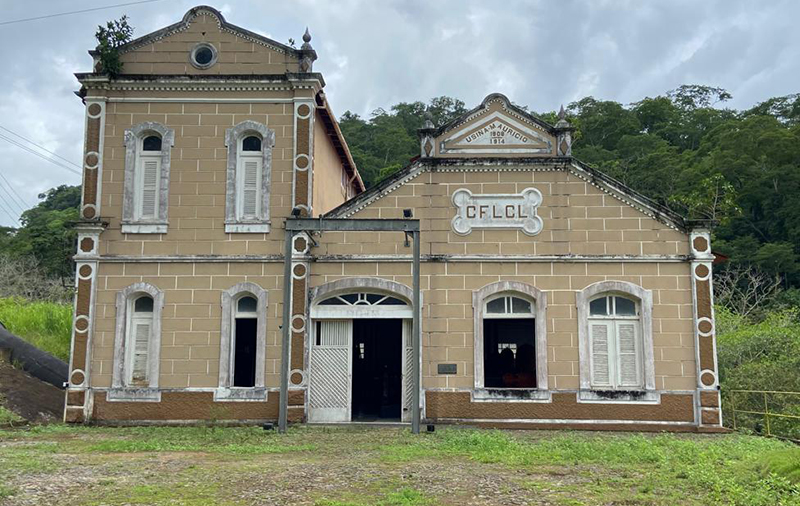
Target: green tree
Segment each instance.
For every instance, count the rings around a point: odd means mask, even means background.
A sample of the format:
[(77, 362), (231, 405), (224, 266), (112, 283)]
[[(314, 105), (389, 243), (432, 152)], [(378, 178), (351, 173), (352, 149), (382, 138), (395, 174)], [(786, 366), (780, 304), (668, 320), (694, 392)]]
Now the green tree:
[(13, 258), (33, 258), (48, 277), (62, 279), (65, 284), (69, 284), (74, 272), (72, 257), (75, 252), (77, 235), (74, 227), (78, 220), (81, 195), (80, 187), (63, 185), (39, 195), (41, 202), (21, 215), (21, 227), (14, 232), (0, 236), (0, 251)]
[(98, 42), (96, 49), (99, 55), (100, 67), (98, 70), (107, 74), (112, 77), (115, 77), (121, 73), (123, 65), (119, 57), (119, 47), (125, 44), (131, 40), (134, 28), (129, 25), (127, 16), (123, 15), (119, 20), (114, 20), (107, 22), (106, 26), (99, 25), (95, 35)]
[(462, 101), (450, 97), (442, 96), (432, 98), (428, 104), (419, 101), (407, 103), (403, 102), (396, 104), (388, 111), (381, 108), (374, 110), (369, 120), (365, 120), (358, 115), (348, 111), (343, 114), (339, 123), (367, 188), (410, 163), (411, 158), (419, 155), (420, 150), (417, 130), (422, 128), (427, 117), (437, 126), (442, 126), (465, 113), (466, 109)]

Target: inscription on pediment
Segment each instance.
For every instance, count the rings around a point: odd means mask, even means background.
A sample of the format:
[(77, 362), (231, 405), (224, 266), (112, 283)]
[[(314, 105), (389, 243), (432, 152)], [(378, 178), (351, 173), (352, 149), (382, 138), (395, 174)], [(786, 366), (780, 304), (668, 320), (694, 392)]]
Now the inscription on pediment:
[(527, 134), (504, 123), (499, 121), (493, 121), (468, 135), (456, 143), (458, 145), (531, 145), (535, 144), (540, 145), (543, 144), (537, 140), (536, 142)]
[(550, 154), (553, 147), (553, 139), (533, 126), (500, 111), (496, 111), (477, 119), (466, 123), (442, 139), (439, 145), (439, 152), (443, 154), (451, 153), (460, 154)]

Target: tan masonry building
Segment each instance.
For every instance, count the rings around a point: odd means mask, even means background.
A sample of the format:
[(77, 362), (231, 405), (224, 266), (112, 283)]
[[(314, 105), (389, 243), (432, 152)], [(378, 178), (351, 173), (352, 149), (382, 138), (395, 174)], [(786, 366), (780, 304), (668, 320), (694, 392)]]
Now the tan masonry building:
[(325, 423), (371, 421), (476, 423), (506, 426), (689, 431), (717, 429), (721, 426), (712, 305), (711, 254), (707, 224), (689, 222), (571, 157), (572, 129), (563, 116), (553, 127), (494, 94), (451, 124), (420, 129), (420, 154), (410, 165), (366, 191), (324, 94), (322, 76), (311, 69), (316, 57), (307, 32), (299, 50), (227, 23), (217, 10), (203, 6), (191, 9), (180, 22), (122, 46), (123, 73), (112, 78), (98, 71), (78, 75), (86, 108), (85, 166), (78, 249), (76, 312), (65, 420), (80, 423), (188, 423), (196, 421)]

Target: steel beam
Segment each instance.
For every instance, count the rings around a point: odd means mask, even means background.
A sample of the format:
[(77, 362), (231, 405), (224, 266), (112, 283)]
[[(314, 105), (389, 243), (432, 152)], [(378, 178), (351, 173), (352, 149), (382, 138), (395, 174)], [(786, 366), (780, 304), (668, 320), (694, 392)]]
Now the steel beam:
[(412, 232), (420, 230), (418, 220), (408, 219), (333, 219), (311, 218), (288, 218), (285, 226), (287, 230), (298, 231), (383, 231)]
[(420, 328), (421, 321), (420, 292), (420, 232), (417, 230), (413, 232), (413, 255), (412, 276), (413, 280), (412, 284), (413, 296), (412, 344), (413, 378), (412, 383), (413, 387), (412, 406), (412, 433), (417, 435), (420, 431), (420, 371), (421, 351)]

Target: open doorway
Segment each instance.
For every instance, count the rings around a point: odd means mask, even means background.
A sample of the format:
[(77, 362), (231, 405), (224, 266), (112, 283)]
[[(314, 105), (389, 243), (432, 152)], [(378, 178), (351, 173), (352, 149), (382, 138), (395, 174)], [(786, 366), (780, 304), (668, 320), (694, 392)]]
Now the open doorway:
[(352, 374), (352, 420), (364, 421), (387, 420), (400, 420), (402, 399), (402, 319), (354, 319), (353, 323)]

